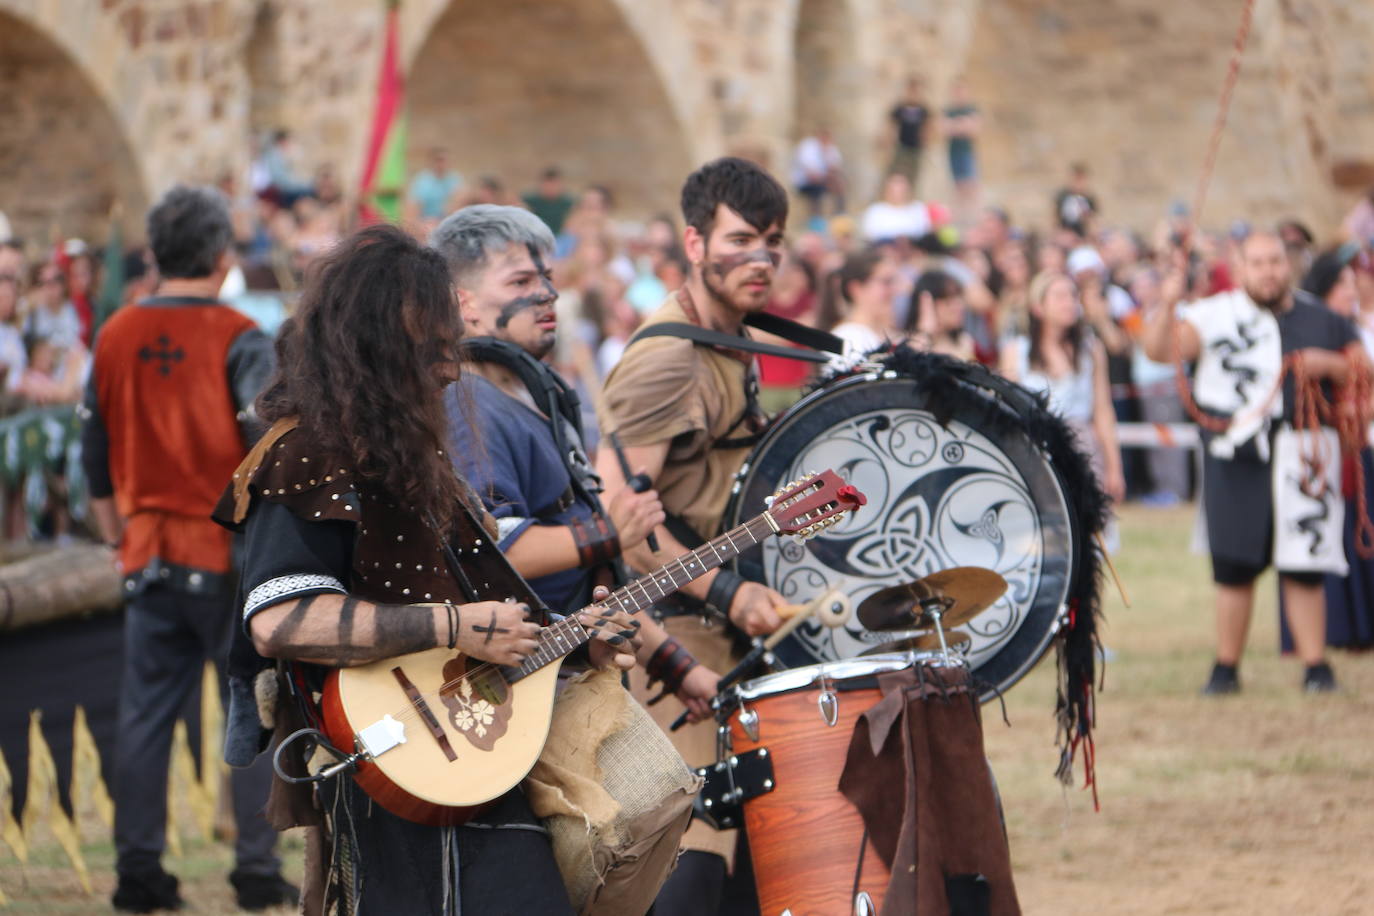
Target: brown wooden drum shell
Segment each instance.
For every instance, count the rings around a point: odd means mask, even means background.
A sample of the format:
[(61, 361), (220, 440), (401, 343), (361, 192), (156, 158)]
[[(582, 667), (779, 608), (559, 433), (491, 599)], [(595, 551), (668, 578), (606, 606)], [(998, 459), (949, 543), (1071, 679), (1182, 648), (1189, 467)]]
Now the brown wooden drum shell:
[[(750, 740), (738, 722), (738, 710), (729, 722), (735, 754), (767, 746), (773, 764), (775, 789), (743, 804), (762, 916), (778, 916), (787, 908), (793, 916), (852, 916), (854, 883), (864, 829), (860, 815), (837, 788), (857, 718), (882, 699), (878, 688), (848, 690), (833, 688), (838, 701), (838, 720), (833, 727), (827, 724), (817, 703), (822, 687), (816, 686), (744, 701), (741, 707), (757, 712), (759, 741)], [(868, 841), (858, 888), (871, 896), (875, 913), (880, 909), (890, 873)]]

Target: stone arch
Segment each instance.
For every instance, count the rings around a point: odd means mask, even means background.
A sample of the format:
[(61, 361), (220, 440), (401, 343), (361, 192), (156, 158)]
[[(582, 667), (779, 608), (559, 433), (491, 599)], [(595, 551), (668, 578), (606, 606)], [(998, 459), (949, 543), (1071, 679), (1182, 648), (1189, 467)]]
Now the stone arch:
[(270, 131), (284, 126), (287, 89), (280, 30), (283, 8), (272, 0), (267, 0), (258, 5), (254, 12), (247, 38), (244, 43), (244, 64), (247, 76), (248, 103), (247, 108), (248, 127), (255, 141), (261, 141)]
[[(1185, 14), (1166, 12), (1150, 0), (1061, 0), (1032, 4), (1014, 0), (981, 0), (963, 68), (972, 95), (985, 114), (979, 149), (984, 201), (1007, 206), (1018, 221), (1044, 227), (1050, 220), (1050, 194), (1063, 183), (1068, 164), (1079, 159), (1090, 166), (1106, 222), (1149, 231), (1161, 220), (1172, 200), (1190, 200), (1199, 173), (1238, 23), (1239, 3), (1193, 4)], [(1303, 210), (1301, 153), (1296, 149), (1296, 131), (1285, 127), (1281, 109), (1280, 60), (1263, 50), (1266, 22), (1259, 16), (1245, 57), (1203, 219), (1209, 225), (1223, 225), (1235, 216), (1260, 221)]]
[(148, 199), (138, 160), (116, 111), (110, 104), (109, 84), (82, 66), (70, 48), (60, 45), (51, 32), (19, 15), (0, 9), (0, 123), (6, 125), (0, 133), (0, 198), (15, 230), (31, 244), (45, 244), (54, 231), (101, 241), (106, 236), (113, 203), (120, 201), (125, 226), (137, 226)]
[[(861, 20), (852, 0), (797, 0), (792, 35), (791, 113), (789, 139), (793, 142), (821, 126), (829, 127), (844, 158), (850, 187), (851, 207), (869, 194), (873, 179), (873, 170), (866, 137), (866, 105), (865, 61), (860, 40)], [(790, 154), (784, 165), (790, 170)]]
[(671, 6), (627, 0), (507, 0), (500, 4), (457, 0), (437, 10), (412, 54), (407, 83), (411, 164), (418, 167), (429, 147), (442, 145), (469, 181), (486, 174), (498, 175), (513, 193), (530, 186), (543, 166), (558, 164), (573, 186), (596, 182), (612, 188), (622, 214), (642, 217), (659, 210), (673, 210), (682, 178), (717, 141), (689, 127), (702, 100), (695, 89), (676, 87), (663, 77), (666, 56), (680, 53), (646, 40), (643, 19), (649, 6), (671, 17)]

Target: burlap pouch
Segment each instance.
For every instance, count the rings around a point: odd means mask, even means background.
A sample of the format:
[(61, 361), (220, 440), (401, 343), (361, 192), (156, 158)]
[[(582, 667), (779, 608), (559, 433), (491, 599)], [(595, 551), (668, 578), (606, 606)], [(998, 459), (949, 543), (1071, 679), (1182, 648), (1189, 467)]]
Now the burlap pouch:
[(679, 841), (691, 818), (691, 802), (701, 784), (653, 720), (622, 688), (618, 671), (591, 671), (574, 679), (558, 697), (545, 750), (524, 784), (532, 808), (550, 830), (555, 857), (579, 916), (643, 916), (676, 861)]

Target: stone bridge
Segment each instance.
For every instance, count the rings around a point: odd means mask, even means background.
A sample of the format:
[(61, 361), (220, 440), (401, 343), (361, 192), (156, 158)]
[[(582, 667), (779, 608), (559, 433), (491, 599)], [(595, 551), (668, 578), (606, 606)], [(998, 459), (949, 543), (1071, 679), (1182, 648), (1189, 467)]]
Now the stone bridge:
[[(1192, 195), (1242, 0), (717, 0), (402, 0), (401, 37), (408, 93), (411, 156), (418, 165), (429, 145), (443, 145), (464, 175), (499, 174), (514, 191), (530, 185), (540, 167), (558, 162), (573, 183), (598, 182), (612, 187), (630, 217), (674, 209), (677, 186), (693, 164), (728, 151), (754, 156), (783, 174), (796, 136), (820, 123), (832, 127), (844, 151), (860, 204), (874, 191), (888, 156), (885, 114), (910, 73), (923, 75), (935, 99), (961, 75), (986, 114), (980, 153), (986, 201), (1004, 203), (1022, 223), (1046, 223), (1049, 195), (1072, 159), (1092, 165), (1109, 221), (1149, 229), (1173, 199)], [(147, 201), (176, 181), (209, 181), (226, 172), (243, 175), (257, 136), (277, 126), (290, 126), (312, 165), (330, 163), (348, 188), (356, 185), (372, 108), (385, 16), (383, 0), (0, 0), (0, 207), (30, 241), (76, 232), (101, 237), (116, 199), (134, 236)], [(1362, 0), (1258, 0), (1255, 27), (1208, 209), (1211, 223), (1297, 214), (1325, 230), (1369, 180), (1374, 134), (1374, 6)], [(922, 171), (925, 195), (948, 194), (942, 149)]]

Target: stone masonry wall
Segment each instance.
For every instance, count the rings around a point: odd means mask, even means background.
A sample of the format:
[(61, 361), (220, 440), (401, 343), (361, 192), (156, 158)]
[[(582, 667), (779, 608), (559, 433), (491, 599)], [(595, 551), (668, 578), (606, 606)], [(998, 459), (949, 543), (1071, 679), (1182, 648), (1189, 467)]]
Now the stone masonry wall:
[[(795, 137), (809, 123), (831, 121), (849, 163), (856, 207), (872, 194), (888, 156), (885, 114), (909, 74), (922, 74), (937, 101), (953, 78), (965, 74), (987, 118), (980, 152), (986, 202), (1006, 202), (1022, 220), (1042, 224), (1068, 161), (1082, 158), (1092, 166), (1108, 220), (1147, 229), (1174, 197), (1190, 197), (1242, 0), (1196, 3), (1141, 0), (502, 0), (403, 0), (402, 52), (411, 82), (412, 151), (441, 142), (467, 172), (497, 171), (518, 190), (547, 162), (561, 162), (573, 179), (606, 182), (632, 217), (671, 204), (679, 178), (692, 164), (727, 151), (749, 152), (785, 175)], [(356, 184), (373, 103), (385, 12), (378, 0), (0, 0), (0, 113), (10, 112), (1, 133), (0, 204), (29, 236), (46, 236), (55, 222), (98, 235), (113, 196), (123, 197), (133, 225), (147, 200), (175, 182), (245, 174), (257, 131), (284, 121), (311, 162), (333, 164), (348, 187)], [(1212, 225), (1240, 215), (1258, 220), (1296, 212), (1324, 231), (1374, 175), (1374, 7), (1363, 0), (1258, 0), (1255, 29), (1207, 213)], [(923, 173), (923, 194), (948, 196), (943, 150), (936, 147)]]

